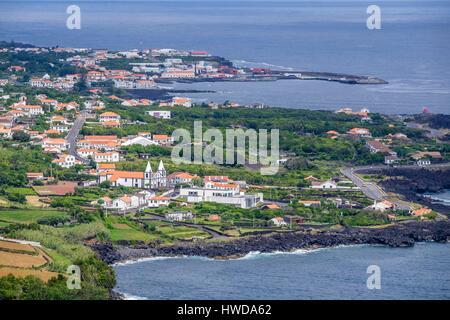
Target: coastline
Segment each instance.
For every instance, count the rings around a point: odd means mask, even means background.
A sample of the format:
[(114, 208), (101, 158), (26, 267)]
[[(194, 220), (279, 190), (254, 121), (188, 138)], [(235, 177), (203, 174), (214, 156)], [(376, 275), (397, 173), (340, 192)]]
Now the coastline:
[(442, 202), (436, 201), (423, 195), (426, 193), (437, 193), (448, 189), (450, 185), (450, 168), (445, 168), (445, 167), (434, 169), (418, 167), (416, 168), (383, 168), (363, 170), (359, 171), (362, 173), (379, 173), (390, 178), (381, 182), (380, 185), (386, 192), (390, 192), (402, 195), (406, 200), (426, 206), (436, 211), (445, 215), (450, 218), (450, 206), (449, 206)]
[(440, 221), (400, 223), (388, 226), (373, 228), (347, 228), (343, 227), (338, 230), (332, 230), (322, 231), (314, 229), (307, 229), (298, 231), (273, 233), (265, 235), (255, 235), (224, 242), (212, 242), (200, 241), (192, 243), (178, 243), (171, 245), (143, 244), (115, 245), (111, 243), (98, 243), (90, 245), (102, 260), (111, 265), (144, 259), (182, 257), (187, 256), (191, 257), (195, 256), (221, 260), (222, 259), (236, 259), (241, 258), (253, 252), (268, 253), (289, 253), (298, 250), (311, 250), (341, 246), (356, 245), (383, 245), (391, 247), (411, 247), (417, 242), (435, 241), (441, 243), (450, 242), (450, 222), (445, 220)]

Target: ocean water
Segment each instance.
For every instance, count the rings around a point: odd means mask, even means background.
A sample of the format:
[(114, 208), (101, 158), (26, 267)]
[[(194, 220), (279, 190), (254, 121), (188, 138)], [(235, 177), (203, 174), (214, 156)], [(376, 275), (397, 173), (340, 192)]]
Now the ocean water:
[[(243, 258), (235, 260), (219, 261), (198, 257), (144, 259), (139, 262), (118, 264), (114, 267), (117, 277), (116, 290), (126, 295), (127, 299), (308, 299), (450, 299), (450, 244), (420, 243), (411, 248), (390, 248), (378, 246), (355, 246), (321, 249), (310, 251), (300, 250), (295, 253), (250, 254)], [(381, 289), (371, 289), (366, 288), (369, 275), (366, 268), (374, 264), (380, 268)]]
[(450, 206), (450, 192), (449, 188), (438, 193), (426, 193), (423, 195), (435, 201), (444, 205)]
[[(301, 70), (340, 72), (375, 76), (390, 82), (386, 85), (355, 86), (317, 81), (285, 81), (265, 83), (212, 83), (191, 85), (177, 84), (173, 87), (217, 90), (216, 94), (190, 94), (199, 101), (219, 101), (230, 100), (242, 103), (262, 102), (271, 105), (283, 107), (333, 110), (345, 106), (356, 108), (367, 107), (373, 111), (387, 113), (418, 113), (426, 105), (434, 113), (450, 113), (450, 8), (450, 1), (433, 1), (427, 0), (405, 1), (380, 0), (375, 3), (381, 7), (381, 30), (368, 30), (366, 26), (367, 8), (372, 2), (363, 0), (343, 1), (306, 1), (302, 0), (282, 1), (261, 1), (257, 0), (231, 1), (220, 0), (138, 1), (39, 1), (0, 1), (0, 39), (27, 42), (39, 45), (121, 49), (161, 47), (202, 50), (226, 57), (239, 64)], [(65, 27), (67, 18), (66, 9), (72, 3), (81, 7), (81, 30), (69, 30)]]

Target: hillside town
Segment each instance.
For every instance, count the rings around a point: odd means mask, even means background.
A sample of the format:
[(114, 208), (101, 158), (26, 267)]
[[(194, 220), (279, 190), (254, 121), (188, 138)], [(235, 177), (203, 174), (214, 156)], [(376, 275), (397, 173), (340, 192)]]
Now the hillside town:
[[(206, 103), (178, 94), (157, 95), (151, 98), (136, 95), (137, 90), (153, 94), (172, 81), (217, 81), (262, 80), (274, 73), (269, 69), (236, 67), (226, 59), (201, 51), (158, 49), (120, 51), (74, 48), (47, 48), (3, 43), (0, 53), (0, 233), (52, 247), (54, 256), (68, 254), (61, 246), (50, 244), (52, 227), (62, 234), (89, 226), (89, 236), (83, 234), (73, 246), (78, 249), (107, 240), (114, 244), (165, 244), (242, 238), (250, 235), (303, 230), (311, 228), (377, 227), (406, 222), (447, 220), (448, 210), (419, 195), (404, 192), (399, 187), (406, 178), (400, 175), (427, 175), (427, 169), (438, 177), (431, 183), (438, 183), (446, 176), (438, 170), (446, 170), (450, 156), (448, 124), (431, 127), (437, 118), (428, 111), (416, 116), (389, 116), (373, 113), (364, 105), (358, 112), (344, 106), (334, 112), (273, 108), (261, 104), (243, 105), (231, 101)], [(223, 130), (280, 129), (279, 171), (270, 177), (260, 174), (261, 164), (177, 164), (172, 161), (172, 151), (180, 142), (172, 133), (179, 128), (192, 130), (197, 119), (202, 119), (204, 132), (211, 127)], [(441, 185), (417, 188), (417, 192), (440, 189), (446, 182)], [(36, 57), (49, 61), (37, 67), (32, 62)], [(72, 252), (62, 264), (77, 257)], [(29, 228), (43, 231), (38, 235), (30, 232)], [(200, 148), (209, 146), (204, 141), (197, 144)], [(197, 146), (195, 142), (188, 142), (189, 148)]]

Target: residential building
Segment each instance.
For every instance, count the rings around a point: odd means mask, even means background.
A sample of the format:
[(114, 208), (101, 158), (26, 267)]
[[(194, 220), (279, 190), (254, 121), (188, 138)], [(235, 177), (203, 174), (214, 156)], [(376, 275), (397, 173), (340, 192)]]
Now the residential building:
[(102, 122), (120, 122), (121, 116), (113, 112), (105, 112), (99, 115), (99, 121)]
[(82, 148), (97, 149), (103, 149), (107, 151), (111, 151), (117, 149), (118, 145), (118, 140), (117, 136), (113, 135), (109, 136), (85, 136), (83, 140), (78, 141), (77, 145)]
[(370, 138), (371, 136), (371, 134), (369, 130), (365, 128), (351, 128), (347, 133), (348, 135), (356, 137), (366, 138)]
[(182, 188), (180, 190), (180, 196), (186, 197), (188, 202), (192, 203), (203, 202), (215, 202), (217, 203), (234, 205), (241, 208), (251, 208), (256, 207), (257, 203), (263, 202), (263, 197), (262, 193), (246, 195), (244, 192), (239, 192), (238, 188), (234, 187), (228, 187), (224, 186), (221, 188), (210, 188), (206, 187), (202, 188), (198, 187)]
[(417, 209), (412, 212), (413, 215), (416, 216), (420, 216), (420, 217), (424, 215), (432, 213), (432, 210), (426, 207), (422, 207), (422, 208)]
[(330, 180), (326, 180), (328, 181), (311, 181), (311, 188), (314, 189), (337, 189), (338, 187), (336, 183)]
[(69, 147), (69, 143), (64, 139), (60, 138), (46, 138), (42, 140), (42, 146), (44, 149), (47, 148), (56, 148), (60, 150), (61, 151), (65, 151)]
[(180, 79), (195, 78), (195, 70), (193, 69), (184, 70), (180, 69), (170, 68), (169, 69), (161, 74), (161, 78), (174, 79)]
[(44, 180), (44, 176), (43, 172), (27, 172), (26, 174), (28, 181), (43, 180)]
[(106, 172), (115, 171), (116, 168), (114, 163), (97, 163), (96, 172), (98, 174), (103, 173), (101, 172)]
[(42, 107), (37, 105), (18, 105), (14, 107), (15, 110), (19, 110), (22, 111), (24, 116), (33, 117), (43, 114), (44, 114), (44, 111)]
[(173, 144), (174, 140), (175, 139), (171, 136), (162, 134), (154, 134), (152, 137), (152, 141), (159, 145), (169, 145)]
[(388, 147), (379, 141), (377, 140), (370, 140), (366, 142), (366, 143), (367, 148), (369, 149), (371, 153), (382, 153), (388, 155), (396, 155), (396, 152), (393, 151)]
[(440, 152), (436, 151), (422, 151), (418, 152), (411, 154), (411, 158), (412, 158), (417, 161), (421, 159), (426, 158), (430, 160), (431, 159), (439, 161), (439, 160), (443, 160), (443, 157)]
[(145, 113), (155, 118), (162, 119), (170, 119), (171, 117), (171, 111), (167, 111), (158, 110), (154, 111), (148, 111)]
[(5, 128), (10, 128), (14, 126), (15, 118), (12, 116), (0, 116), (0, 126), (1, 126)]
[(299, 200), (298, 203), (304, 205), (306, 207), (320, 207), (321, 205), (321, 201), (317, 200)]
[(274, 226), (281, 227), (286, 226), (289, 224), (281, 217), (277, 217), (273, 218), (269, 220), (271, 224), (272, 223)]
[(113, 152), (95, 152), (93, 155), (93, 160), (97, 163), (103, 163), (108, 162), (106, 163), (115, 162), (119, 162), (120, 160), (119, 153), (117, 152), (111, 151)]
[(192, 107), (192, 99), (183, 97), (173, 97), (171, 101), (171, 106), (179, 106), (188, 107)]
[(192, 184), (193, 181), (197, 176), (184, 172), (176, 172), (167, 176), (167, 182), (169, 186), (170, 187), (174, 187), (178, 185), (185, 184)]
[(367, 208), (372, 210), (384, 212), (389, 210), (393, 210), (395, 207), (395, 206), (392, 202), (385, 200), (379, 202), (375, 201), (373, 202), (375, 203)]
[(78, 160), (76, 160), (74, 156), (66, 154), (62, 154), (64, 155), (59, 155), (58, 158), (53, 160), (52, 163), (54, 163), (61, 167), (66, 168), (70, 168), (77, 164), (81, 164), (82, 163)]
[(392, 165), (398, 163), (400, 160), (397, 155), (388, 155), (384, 157), (384, 163), (388, 165)]
[(194, 216), (192, 212), (170, 212), (165, 215), (165, 217), (167, 220), (176, 221), (182, 221), (191, 220), (195, 217)]
[(161, 196), (155, 196), (148, 199), (148, 207), (154, 208), (157, 207), (164, 206), (168, 206), (170, 201), (170, 198)]

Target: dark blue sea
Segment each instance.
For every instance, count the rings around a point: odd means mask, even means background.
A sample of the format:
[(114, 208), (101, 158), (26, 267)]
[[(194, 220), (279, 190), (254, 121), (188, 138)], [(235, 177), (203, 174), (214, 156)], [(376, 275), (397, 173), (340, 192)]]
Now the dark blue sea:
[[(341, 247), (308, 251), (301, 250), (295, 253), (285, 254), (280, 253), (268, 254), (253, 253), (236, 260), (218, 261), (199, 257), (181, 258), (157, 258), (144, 260), (140, 262), (119, 264), (115, 266), (117, 281), (116, 290), (126, 295), (127, 299), (450, 299), (450, 244), (420, 243), (411, 248), (392, 248), (373, 246), (361, 246)], [(380, 268), (380, 289), (368, 289), (367, 284), (368, 277), (367, 268), (373, 264)]]
[[(178, 83), (173, 87), (216, 90), (214, 94), (190, 94), (199, 101), (223, 101), (228, 100), (244, 103), (262, 102), (273, 106), (332, 110), (345, 106), (357, 109), (364, 107), (383, 113), (419, 113), (425, 105), (433, 112), (450, 114), (450, 1), (415, 0), (411, 1), (376, 0), (381, 10), (381, 30), (370, 30), (366, 28), (367, 8), (373, 1), (356, 0), (352, 1), (260, 1), (256, 0), (238, 1), (211, 0), (195, 1), (94, 1), (6, 1), (0, 0), (0, 39), (27, 42), (39, 45), (121, 49), (167, 47), (185, 49), (206, 50), (214, 54), (224, 56), (239, 64), (301, 70), (340, 72), (374, 76), (387, 80), (390, 84), (361, 86), (315, 81), (286, 81), (263, 83), (222, 83), (187, 85)], [(72, 3), (81, 7), (81, 30), (67, 30), (66, 25), (66, 9)]]

